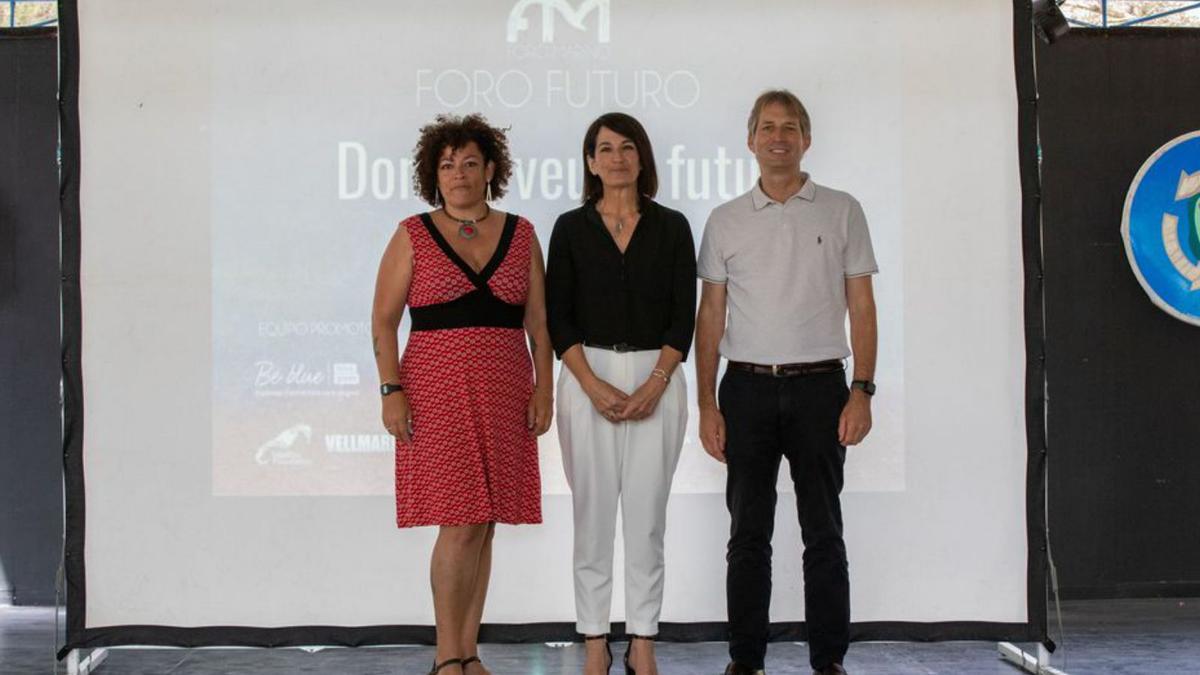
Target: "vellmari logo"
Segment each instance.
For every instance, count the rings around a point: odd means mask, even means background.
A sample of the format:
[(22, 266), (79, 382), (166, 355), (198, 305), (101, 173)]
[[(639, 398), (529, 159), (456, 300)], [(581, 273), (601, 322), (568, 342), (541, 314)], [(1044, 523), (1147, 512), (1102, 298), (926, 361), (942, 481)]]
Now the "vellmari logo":
[(1122, 233), (1129, 261), (1140, 283), (1155, 304), (1178, 319), (1200, 326), (1200, 130), (1173, 139), (1161, 147), (1142, 166), (1131, 185), (1124, 206)]
[(583, 20), (594, 10), (597, 14), (597, 40), (601, 43), (608, 43), (610, 38), (610, 0), (585, 0), (575, 9), (568, 0), (519, 0), (510, 11), (507, 26), (507, 43), (517, 43), (519, 33), (529, 29), (529, 21), (524, 15), (530, 6), (540, 6), (542, 11), (542, 42), (553, 43), (555, 32), (555, 14), (561, 15), (572, 27), (581, 30), (586, 30)]

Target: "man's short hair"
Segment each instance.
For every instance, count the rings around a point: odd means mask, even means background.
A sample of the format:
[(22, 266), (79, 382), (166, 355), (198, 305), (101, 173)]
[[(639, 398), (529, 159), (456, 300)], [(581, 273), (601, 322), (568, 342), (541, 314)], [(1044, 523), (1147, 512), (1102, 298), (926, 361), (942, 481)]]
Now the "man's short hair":
[(754, 135), (762, 109), (768, 104), (777, 103), (783, 105), (791, 113), (799, 118), (802, 134), (806, 137), (811, 137), (811, 121), (805, 106), (793, 93), (786, 89), (774, 89), (763, 92), (756, 100), (752, 108), (748, 122), (748, 132), (750, 136)]

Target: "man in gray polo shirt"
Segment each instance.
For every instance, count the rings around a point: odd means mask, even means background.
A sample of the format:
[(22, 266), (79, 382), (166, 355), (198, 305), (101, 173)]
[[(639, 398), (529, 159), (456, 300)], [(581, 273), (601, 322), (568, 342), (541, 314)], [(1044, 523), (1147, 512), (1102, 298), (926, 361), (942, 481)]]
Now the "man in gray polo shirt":
[[(846, 446), (858, 444), (870, 430), (877, 333), (871, 275), (878, 272), (862, 207), (851, 195), (815, 184), (799, 166), (812, 141), (809, 117), (801, 102), (786, 89), (765, 92), (754, 104), (749, 121), (749, 147), (758, 160), (762, 179), (751, 191), (715, 209), (705, 227), (697, 271), (704, 283), (697, 321), (696, 350), (701, 441), (709, 454), (728, 465), (726, 500), (732, 521), (727, 556), (727, 595), (731, 662), (725, 675), (752, 675), (763, 672), (767, 644), (771, 577), (771, 545), (777, 496), (775, 487), (782, 458), (787, 458), (802, 532), (805, 605), (811, 664), (816, 674), (845, 673), (841, 665), (849, 643), (849, 582), (840, 503)], [(714, 388), (720, 353), (729, 360), (718, 397)], [(854, 382), (847, 388), (843, 359), (854, 355)], [(844, 329), (849, 312), (850, 343)]]

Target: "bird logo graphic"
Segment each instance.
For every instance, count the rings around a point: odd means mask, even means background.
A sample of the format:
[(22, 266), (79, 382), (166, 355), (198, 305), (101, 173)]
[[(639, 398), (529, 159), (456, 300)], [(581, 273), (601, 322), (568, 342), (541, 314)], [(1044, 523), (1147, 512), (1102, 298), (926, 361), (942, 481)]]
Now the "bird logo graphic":
[(306, 441), (311, 440), (312, 428), (306, 424), (297, 424), (284, 430), (258, 448), (255, 454), (255, 462), (260, 465), (276, 464), (281, 465), (306, 465), (311, 464), (311, 460), (303, 456), (294, 446), (302, 438)]

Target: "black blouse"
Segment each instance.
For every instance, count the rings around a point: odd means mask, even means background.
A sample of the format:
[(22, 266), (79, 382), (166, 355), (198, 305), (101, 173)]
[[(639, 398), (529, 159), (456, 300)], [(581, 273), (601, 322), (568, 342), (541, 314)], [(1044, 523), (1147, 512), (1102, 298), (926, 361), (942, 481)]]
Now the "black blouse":
[(620, 251), (592, 202), (561, 215), (555, 223), (549, 246), (546, 277), (548, 328), (554, 349), (559, 357), (574, 344), (585, 342), (603, 345), (624, 344), (636, 349), (659, 349), (666, 344), (680, 351), (685, 359), (690, 349), (694, 327), (697, 280), (694, 242), (688, 220), (680, 213), (643, 198), (640, 217), (624, 255)]

